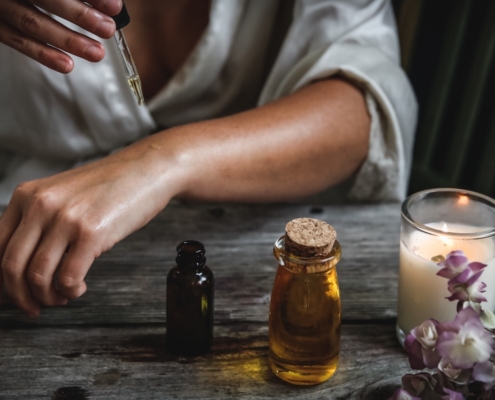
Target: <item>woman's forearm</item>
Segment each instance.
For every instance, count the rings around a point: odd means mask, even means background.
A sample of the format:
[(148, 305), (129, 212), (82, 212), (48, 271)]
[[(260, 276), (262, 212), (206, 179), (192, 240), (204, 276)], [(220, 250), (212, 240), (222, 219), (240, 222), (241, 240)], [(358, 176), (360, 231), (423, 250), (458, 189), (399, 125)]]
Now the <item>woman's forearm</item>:
[[(167, 185), (175, 181), (176, 195), (187, 198), (211, 201), (276, 201), (308, 196), (345, 180), (357, 171), (367, 155), (370, 119), (368, 115), (363, 94), (356, 88), (344, 80), (332, 79), (317, 82), (291, 95), (267, 105), (228, 117), (186, 125), (158, 133), (135, 145), (126, 151), (142, 153), (158, 162), (166, 164)], [(178, 175), (176, 179), (171, 178), (170, 174)]]
[[(7, 209), (0, 219), (0, 289), (3, 281), (12, 300), (30, 317), (39, 315), (41, 305), (60, 305), (80, 296), (86, 291), (85, 276), (95, 258), (128, 235), (144, 225), (166, 206), (171, 197), (178, 196), (211, 201), (276, 201), (309, 195), (344, 180), (355, 172), (367, 155), (369, 120), (362, 94), (350, 84), (339, 80), (317, 82), (290, 96), (254, 110), (228, 117), (174, 128), (149, 137), (99, 161), (49, 177), (21, 184), (15, 191)], [(59, 282), (56, 287), (52, 283), (55, 278)]]

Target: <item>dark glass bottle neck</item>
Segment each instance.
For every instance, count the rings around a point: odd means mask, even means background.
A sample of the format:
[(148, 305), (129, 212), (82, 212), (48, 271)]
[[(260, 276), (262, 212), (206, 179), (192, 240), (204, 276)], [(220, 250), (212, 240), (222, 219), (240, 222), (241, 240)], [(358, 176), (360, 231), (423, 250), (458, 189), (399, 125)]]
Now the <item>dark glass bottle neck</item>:
[(196, 241), (189, 240), (181, 243), (177, 246), (177, 254), (176, 261), (179, 267), (192, 268), (199, 268), (204, 266), (206, 262), (205, 251), (204, 246), (200, 242)]

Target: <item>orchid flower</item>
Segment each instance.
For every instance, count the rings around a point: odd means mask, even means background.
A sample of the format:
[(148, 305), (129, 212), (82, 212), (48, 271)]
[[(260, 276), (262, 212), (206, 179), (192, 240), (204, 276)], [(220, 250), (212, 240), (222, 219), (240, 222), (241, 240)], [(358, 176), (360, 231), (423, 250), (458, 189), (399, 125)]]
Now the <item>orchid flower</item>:
[(408, 334), (406, 338), (404, 343), (404, 347), (408, 355), (409, 361), (411, 368), (419, 370), (426, 368), (426, 364), (424, 363), (422, 349), (421, 345), (415, 338), (412, 334)]
[(437, 344), (437, 348), (440, 355), (449, 360), (453, 366), (462, 369), (472, 368), (475, 363), (488, 361), (493, 351), (493, 339), (490, 333), (486, 331), (477, 313), (471, 308), (467, 308), (460, 311), (453, 321), (444, 323), (439, 326), (440, 333)]
[(469, 262), (463, 251), (457, 250), (453, 251), (447, 255), (446, 259), (438, 263), (439, 266), (444, 267), (436, 274), (448, 279), (452, 279), (463, 272), (467, 269), (471, 270), (471, 272), (475, 273), (482, 270), (487, 265), (477, 262)]
[(428, 373), (419, 373), (414, 375), (410, 374), (407, 374), (402, 377), (402, 383), (405, 390), (412, 396), (417, 396), (422, 399), (431, 397), (434, 393), (434, 389), (437, 383), (436, 379)]
[(418, 369), (422, 369), (426, 367), (433, 368), (437, 366), (441, 358), (441, 357), (436, 350), (438, 335), (437, 328), (440, 324), (436, 319), (429, 319), (417, 327), (412, 330), (410, 335), (419, 343), (420, 347), (418, 347), (410, 338), (408, 341), (408, 345), (410, 345), (410, 352), (408, 351), (412, 356), (420, 360), (413, 360), (416, 366), (421, 368), (415, 368)]
[(481, 294), (485, 292), (486, 285), (482, 282), (478, 282), (478, 280), (483, 271), (474, 272), (468, 268), (462, 272), (462, 273), (448, 281), (448, 288), (449, 292), (454, 294), (448, 299), (451, 301), (455, 300), (470, 301), (470, 300), (480, 302), (488, 300)]
[(436, 347), (438, 337), (437, 328), (440, 324), (437, 320), (433, 319), (429, 319), (417, 327), (412, 329), (411, 334), (419, 341), (423, 348), (428, 349), (432, 349)]
[(476, 400), (495, 400), (495, 355), (493, 331), (495, 332), (495, 315), (489, 310), (482, 310), (481, 303), (485, 301), (486, 284), (479, 279), (486, 265), (479, 262), (470, 262), (462, 251), (457, 250), (448, 254), (446, 259), (437, 264), (443, 268), (436, 274), (449, 279), (447, 284), (450, 295), (447, 299), (451, 301), (458, 301), (455, 320), (441, 323), (431, 318), (411, 330), (404, 343), (411, 367), (415, 369), (431, 368), (437, 370), (436, 374), (421, 373), (414, 375), (408, 374), (402, 377), (403, 389), (397, 390), (391, 400), (465, 400), (466, 398)]
[(438, 365), (438, 368), (449, 380), (454, 381), (458, 378), (462, 371), (462, 369), (454, 367), (450, 361), (450, 360), (444, 358), (443, 357)]
[(448, 285), (448, 289), (451, 294), (447, 299), (451, 301), (459, 301), (457, 309), (461, 310), (466, 302), (473, 306), (479, 313), (482, 308), (473, 304), (487, 301), (483, 294), (485, 292), (486, 284), (478, 281), (486, 265), (478, 262), (470, 262), (462, 251), (458, 250), (448, 254), (446, 259), (438, 263), (438, 265), (444, 267), (436, 274), (449, 279)]

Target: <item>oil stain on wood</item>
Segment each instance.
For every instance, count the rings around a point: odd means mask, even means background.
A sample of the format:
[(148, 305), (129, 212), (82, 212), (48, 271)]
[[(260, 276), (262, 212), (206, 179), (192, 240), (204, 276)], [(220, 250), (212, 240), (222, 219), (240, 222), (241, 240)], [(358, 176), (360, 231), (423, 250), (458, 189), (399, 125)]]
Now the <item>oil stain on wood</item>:
[(56, 390), (52, 396), (52, 400), (85, 400), (89, 399), (89, 395), (88, 391), (82, 388), (77, 386), (71, 387), (63, 387)]
[(118, 383), (121, 377), (125, 377), (129, 375), (129, 374), (122, 373), (116, 369), (112, 369), (108, 371), (97, 375), (93, 378), (94, 382), (93, 382), (95, 386), (109, 386), (114, 385)]

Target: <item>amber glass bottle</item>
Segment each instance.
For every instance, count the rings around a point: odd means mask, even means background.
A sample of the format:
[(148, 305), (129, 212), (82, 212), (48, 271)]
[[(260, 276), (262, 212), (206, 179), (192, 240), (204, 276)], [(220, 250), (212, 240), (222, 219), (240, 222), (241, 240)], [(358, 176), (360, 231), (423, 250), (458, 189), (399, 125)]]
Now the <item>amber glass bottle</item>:
[(271, 298), (269, 322), (269, 363), (272, 370), (278, 377), (292, 384), (311, 385), (320, 383), (330, 378), (337, 369), (340, 347), (341, 305), (336, 266), (341, 256), (341, 247), (336, 240), (329, 254), (317, 257), (300, 257), (284, 249), (285, 235), (275, 242), (274, 254), (279, 263)]
[(177, 246), (177, 264), (169, 273), (167, 279), (167, 322), (166, 341), (168, 350), (174, 354), (190, 356), (198, 355), (207, 351), (211, 346), (213, 339), (214, 282), (213, 272), (205, 265), (206, 260), (204, 246), (198, 241), (185, 241)]

